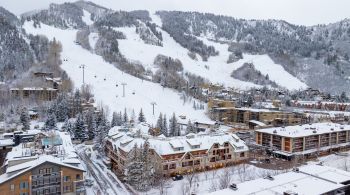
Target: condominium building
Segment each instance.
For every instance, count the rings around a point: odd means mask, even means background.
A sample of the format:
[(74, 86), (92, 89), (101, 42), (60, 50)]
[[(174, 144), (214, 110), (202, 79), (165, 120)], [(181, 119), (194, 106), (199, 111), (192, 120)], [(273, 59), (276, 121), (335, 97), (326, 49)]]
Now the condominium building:
[(319, 165), (307, 165), (295, 169), (289, 172), (273, 176), (266, 177), (231, 185), (231, 188), (221, 190), (210, 193), (208, 195), (257, 195), (268, 195), (272, 194), (295, 195), (344, 195), (350, 193), (350, 188), (348, 184), (350, 183), (350, 173), (346, 171), (330, 167)]
[(84, 195), (85, 193), (83, 173), (84, 173), (84, 169), (63, 162), (59, 159), (52, 156), (45, 155), (37, 158), (37, 159), (15, 165), (7, 168), (5, 173), (0, 176), (0, 190), (1, 194), (12, 195), (38, 195), (55, 194), (74, 195)]
[(50, 132), (46, 132), (38, 133), (34, 139), (30, 138), (24, 142), (20, 142), (17, 146), (12, 147), (11, 151), (7, 153), (5, 160), (1, 168), (0, 183), (0, 194), (13, 195), (45, 195), (49, 194), (80, 195), (85, 195), (84, 178), (84, 170), (74, 148), (69, 134), (65, 132), (52, 131)]
[(186, 136), (167, 138), (163, 136), (155, 137), (147, 135), (137, 137), (133, 137), (130, 133), (114, 131), (116, 129), (112, 129), (109, 133), (105, 150), (111, 162), (111, 169), (117, 174), (124, 174), (129, 160), (128, 155), (136, 148), (133, 146), (142, 146), (147, 139), (149, 145), (151, 158), (155, 166), (165, 175), (170, 175), (181, 174), (197, 170), (204, 170), (218, 168), (244, 161), (248, 158), (248, 148), (243, 141), (238, 138), (235, 134), (220, 133), (214, 134), (189, 134)]
[(280, 155), (284, 157), (291, 157), (295, 155), (307, 155), (325, 153), (343, 148), (349, 147), (350, 141), (350, 125), (342, 125), (334, 123), (317, 123), (313, 124), (301, 125), (294, 126), (278, 127), (274, 128), (260, 129), (255, 131), (256, 144), (274, 150), (275, 153)]
[(258, 121), (263, 123), (267, 125), (274, 125), (279, 126), (288, 125), (301, 124), (301, 116), (295, 113), (285, 112), (273, 110), (265, 109), (242, 108), (230, 107), (219, 107), (217, 108), (213, 108), (210, 113), (213, 120), (215, 120), (227, 123), (243, 123), (248, 124), (252, 121)]

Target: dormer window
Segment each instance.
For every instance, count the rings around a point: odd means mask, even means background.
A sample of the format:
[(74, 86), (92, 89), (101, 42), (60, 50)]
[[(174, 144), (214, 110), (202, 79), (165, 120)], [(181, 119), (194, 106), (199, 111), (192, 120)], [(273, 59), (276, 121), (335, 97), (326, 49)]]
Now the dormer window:
[(224, 142), (224, 147), (228, 147), (229, 145), (230, 144), (226, 142), (225, 144)]
[(214, 144), (214, 148), (219, 148), (219, 144), (215, 143), (217, 144)]

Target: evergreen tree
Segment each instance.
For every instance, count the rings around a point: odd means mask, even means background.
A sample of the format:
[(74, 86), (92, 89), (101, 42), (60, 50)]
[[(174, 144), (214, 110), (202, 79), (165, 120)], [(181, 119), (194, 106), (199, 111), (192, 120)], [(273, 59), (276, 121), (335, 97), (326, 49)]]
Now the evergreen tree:
[(136, 117), (134, 109), (133, 109), (130, 117), (130, 121), (133, 121), (131, 122), (135, 123)]
[(128, 116), (126, 108), (124, 110), (123, 119), (123, 123), (126, 124), (129, 122)]
[(80, 112), (77, 116), (77, 117), (74, 127), (74, 138), (77, 139), (84, 141), (87, 138), (86, 131), (84, 123), (83, 117), (81, 113)]
[(192, 133), (196, 133), (194, 131), (194, 127), (191, 121), (192, 120), (189, 120), (187, 126), (186, 130), (186, 134)]
[(348, 101), (348, 96), (347, 98), (346, 92), (343, 91), (340, 96), (340, 100), (341, 102), (345, 102)]
[(57, 121), (54, 109), (53, 107), (50, 107), (47, 112), (47, 117), (45, 122), (45, 126), (46, 130), (51, 130), (55, 128), (56, 128), (56, 123)]
[(77, 114), (82, 112), (81, 99), (80, 91), (78, 90), (76, 90), (76, 91), (73, 98), (73, 103), (71, 111), (71, 117), (73, 117)]
[(169, 121), (170, 136), (180, 136), (180, 129), (177, 123), (177, 120), (174, 112), (173, 115), (171, 119)]
[(141, 108), (138, 119), (139, 122), (146, 122), (145, 116), (144, 116), (142, 108)]
[(118, 113), (114, 112), (113, 112), (111, 124), (111, 127), (118, 126)]
[(141, 186), (143, 171), (143, 164), (141, 161), (140, 157), (139, 150), (136, 144), (135, 144), (131, 153), (128, 158), (127, 171), (127, 175), (126, 173), (127, 178), (126, 178), (128, 183), (133, 186), (138, 190), (142, 189), (141, 188)]
[(163, 116), (161, 112), (160, 114), (157, 121), (156, 128), (158, 128), (160, 132), (161, 133), (165, 136), (167, 136), (162, 133), (165, 133), (161, 130), (163, 130)]
[(100, 114), (100, 121), (95, 133), (95, 143), (98, 148), (102, 153), (103, 151), (104, 141), (108, 134), (108, 130), (109, 131), (111, 127), (109, 122), (104, 114)]
[(26, 107), (25, 107), (21, 109), (20, 118), (20, 122), (22, 123), (24, 131), (25, 130), (29, 130), (30, 128), (30, 120), (29, 113)]
[(57, 121), (60, 122), (64, 122), (65, 120), (68, 116), (69, 107), (67, 97), (65, 95), (61, 95), (57, 98), (56, 105), (56, 113)]
[(163, 122), (163, 129), (161, 129), (162, 134), (165, 136), (169, 136), (168, 126), (167, 122), (167, 118), (165, 114), (164, 113)]
[(95, 116), (93, 111), (89, 111), (85, 113), (85, 118), (84, 116), (86, 127), (87, 127), (88, 135), (89, 140), (90, 140), (94, 139), (96, 130), (97, 127), (96, 122)]
[(152, 166), (150, 152), (149, 154), (150, 147), (149, 147), (150, 145), (148, 140), (145, 140), (145, 141), (141, 149), (142, 149), (141, 156), (141, 161), (143, 165), (142, 168), (143, 168), (142, 173), (141, 182), (141, 186), (140, 186), (142, 190), (149, 190), (151, 185), (152, 171)]

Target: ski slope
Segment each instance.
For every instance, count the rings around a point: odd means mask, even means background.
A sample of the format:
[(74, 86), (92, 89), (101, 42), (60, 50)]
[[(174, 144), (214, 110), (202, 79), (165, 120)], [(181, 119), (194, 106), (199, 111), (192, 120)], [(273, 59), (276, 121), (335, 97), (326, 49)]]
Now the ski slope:
[[(156, 29), (162, 32), (163, 40), (163, 47), (153, 45), (145, 44), (138, 34), (135, 31), (137, 27), (122, 27), (118, 28), (114, 28), (114, 30), (122, 32), (126, 35), (126, 39), (122, 40), (118, 40), (120, 52), (127, 58), (133, 61), (136, 61), (144, 65), (145, 68), (154, 71), (158, 68), (153, 65), (155, 57), (160, 54), (179, 59), (182, 62), (185, 72), (189, 72), (203, 77), (207, 79), (212, 83), (221, 84), (227, 87), (231, 87), (244, 90), (254, 87), (261, 87), (261, 86), (248, 82), (235, 79), (231, 77), (231, 73), (245, 63), (250, 62), (254, 63), (255, 67), (264, 75), (269, 74), (269, 78), (281, 86), (290, 90), (294, 90), (307, 87), (305, 84), (290, 74), (280, 65), (276, 64), (266, 55), (244, 55), (244, 59), (238, 61), (233, 63), (227, 64), (230, 53), (228, 50), (229, 45), (212, 41), (207, 38), (208, 36), (203, 35), (197, 38), (203, 41), (207, 45), (214, 46), (217, 51), (219, 51), (219, 55), (210, 57), (207, 62), (202, 61), (199, 55), (197, 55), (198, 60), (191, 59), (188, 55), (188, 50), (175, 41), (168, 33), (159, 28)], [(151, 18), (153, 22), (160, 26), (162, 25), (159, 16), (153, 14)]]
[[(157, 27), (157, 30), (162, 32), (163, 40), (163, 47), (146, 44), (141, 40), (139, 36), (135, 31), (136, 27), (121, 27), (119, 28), (114, 28), (114, 30), (122, 32), (126, 35), (126, 39), (122, 40), (118, 40), (120, 52), (128, 59), (139, 62), (147, 69), (148, 68), (154, 71), (156, 68), (153, 64), (156, 56), (160, 54), (178, 59), (182, 62), (184, 71), (199, 75), (211, 81), (212, 83), (221, 84), (228, 87), (235, 87), (241, 89), (247, 89), (253, 87), (258, 87), (257, 85), (232, 78), (230, 75), (235, 65), (226, 63), (229, 54), (227, 50), (228, 45), (223, 45), (222, 49), (219, 56), (209, 58), (208, 62), (203, 62), (197, 54), (198, 61), (191, 59), (188, 55), (189, 51), (178, 43), (166, 32)], [(154, 18), (159, 16), (151, 16), (154, 22)]]
[[(148, 123), (155, 124), (160, 112), (165, 113), (169, 117), (175, 112), (176, 116), (185, 115), (188, 119), (200, 121), (209, 121), (209, 119), (205, 114), (205, 110), (195, 110), (192, 108), (193, 102), (184, 103), (180, 96), (176, 91), (162, 87), (158, 84), (142, 80), (122, 72), (111, 64), (104, 61), (101, 56), (94, 54), (89, 51), (82, 48), (74, 43), (77, 30), (61, 30), (41, 23), (41, 28), (34, 28), (32, 22), (26, 22), (23, 26), (27, 33), (36, 35), (40, 34), (45, 35), (50, 39), (55, 38), (62, 43), (63, 49), (61, 57), (67, 59), (61, 66), (67, 73), (74, 83), (76, 87), (80, 87), (83, 79), (82, 72), (79, 66), (83, 64), (86, 65), (85, 72), (85, 83), (92, 86), (97, 103), (101, 102), (109, 107), (110, 111), (123, 111), (125, 107), (130, 115), (134, 109), (136, 116), (142, 107)], [(155, 111), (155, 115), (152, 114), (152, 102), (156, 102)], [(125, 97), (123, 97), (123, 90), (122, 83), (126, 83), (125, 90)]]

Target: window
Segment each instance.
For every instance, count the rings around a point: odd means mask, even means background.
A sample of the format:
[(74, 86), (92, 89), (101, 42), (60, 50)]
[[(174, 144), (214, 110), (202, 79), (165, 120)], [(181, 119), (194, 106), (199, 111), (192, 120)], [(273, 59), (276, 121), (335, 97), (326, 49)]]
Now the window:
[(28, 195), (28, 193), (26, 192), (22, 192), (24, 193), (20, 193), (20, 195)]
[(64, 182), (69, 182), (70, 180), (70, 176), (64, 176)]
[(218, 144), (214, 144), (214, 148), (218, 148), (220, 146)]
[(233, 157), (230, 155), (228, 155), (227, 159), (231, 159)]
[(195, 160), (194, 163), (194, 165), (199, 165), (200, 164), (200, 160)]
[(168, 170), (168, 165), (163, 165), (163, 170)]
[(13, 191), (14, 191), (15, 187), (15, 185), (13, 184), (10, 185), (10, 190)]
[(169, 169), (175, 169), (176, 168), (176, 164), (171, 164)]
[(76, 177), (77, 180), (80, 180), (80, 174), (77, 174)]
[(69, 192), (70, 190), (70, 186), (64, 186), (64, 192)]
[(44, 170), (42, 169), (40, 169), (39, 172), (39, 174), (44, 174)]
[(224, 147), (228, 147), (230, 145), (226, 142), (224, 145)]
[(245, 157), (245, 153), (243, 152), (241, 152), (240, 155), (240, 157)]
[(51, 174), (52, 172), (52, 168), (46, 168), (45, 171), (46, 174)]
[(20, 185), (20, 189), (27, 189), (28, 187), (28, 182), (21, 182)]

